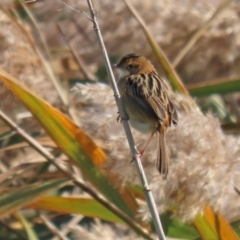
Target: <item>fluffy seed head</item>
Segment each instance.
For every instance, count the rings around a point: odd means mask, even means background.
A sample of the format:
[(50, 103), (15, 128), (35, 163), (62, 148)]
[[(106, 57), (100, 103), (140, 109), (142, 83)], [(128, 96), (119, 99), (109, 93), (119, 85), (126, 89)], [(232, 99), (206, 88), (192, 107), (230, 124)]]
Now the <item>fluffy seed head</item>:
[[(239, 178), (240, 160), (240, 138), (235, 136), (227, 136), (221, 131), (219, 120), (211, 114), (203, 115), (193, 100), (178, 94), (172, 94), (171, 98), (176, 106), (180, 116), (180, 120), (177, 128), (169, 128), (167, 135), (167, 150), (169, 155), (170, 163), (168, 179), (163, 181), (159, 175), (155, 168), (156, 144), (155, 138), (151, 142), (145, 154), (141, 160), (152, 191), (157, 204), (157, 208), (160, 213), (166, 210), (169, 205), (177, 207), (175, 214), (179, 216), (182, 220), (188, 220), (192, 219), (208, 205), (221, 212), (228, 220), (239, 219), (240, 213), (240, 202), (235, 200), (239, 197), (234, 190), (233, 186), (237, 186), (240, 190)], [(81, 105), (80, 117), (83, 129), (105, 150), (109, 157), (109, 161), (105, 167), (107, 171), (115, 174), (122, 180), (122, 184), (128, 183), (135, 184), (140, 184), (137, 172), (134, 165), (129, 163), (131, 156), (124, 132), (116, 121), (117, 111), (112, 95), (112, 91), (108, 86), (101, 84), (79, 85), (78, 94)], [(133, 131), (136, 147), (141, 148), (144, 144), (149, 136)], [(141, 215), (146, 219), (149, 214), (147, 208), (142, 208)]]

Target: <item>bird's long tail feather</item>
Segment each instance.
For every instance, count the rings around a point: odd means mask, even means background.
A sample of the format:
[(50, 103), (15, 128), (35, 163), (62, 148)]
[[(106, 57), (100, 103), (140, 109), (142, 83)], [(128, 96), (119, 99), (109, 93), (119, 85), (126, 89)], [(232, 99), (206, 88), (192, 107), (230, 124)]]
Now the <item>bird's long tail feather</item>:
[(168, 169), (169, 162), (166, 147), (165, 134), (164, 134), (157, 132), (158, 141), (157, 158), (156, 166), (160, 174), (162, 175), (163, 179), (167, 179)]

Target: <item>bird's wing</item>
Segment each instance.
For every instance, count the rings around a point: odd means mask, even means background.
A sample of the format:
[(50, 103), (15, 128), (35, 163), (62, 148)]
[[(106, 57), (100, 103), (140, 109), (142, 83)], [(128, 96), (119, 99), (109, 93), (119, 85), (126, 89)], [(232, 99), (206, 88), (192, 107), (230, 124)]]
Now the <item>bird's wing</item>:
[[(177, 118), (176, 110), (174, 106), (169, 100), (168, 93), (168, 87), (162, 79), (156, 74), (138, 74), (136, 75), (132, 75), (126, 78), (126, 86), (125, 90), (128, 95), (137, 101), (137, 103), (147, 110), (149, 110), (149, 106), (151, 108), (161, 122), (165, 120), (173, 115), (176, 120)], [(170, 121), (171, 124), (171, 118)]]

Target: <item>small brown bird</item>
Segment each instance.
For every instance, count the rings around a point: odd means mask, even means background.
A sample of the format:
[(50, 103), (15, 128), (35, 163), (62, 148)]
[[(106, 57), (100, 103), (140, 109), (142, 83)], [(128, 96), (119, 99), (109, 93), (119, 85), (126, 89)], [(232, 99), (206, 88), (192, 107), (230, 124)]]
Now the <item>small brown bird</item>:
[(139, 153), (142, 155), (151, 139), (154, 134), (157, 133), (158, 141), (157, 159), (156, 166), (163, 178), (166, 178), (168, 173), (168, 158), (166, 148), (165, 136), (167, 128), (172, 124), (177, 125), (178, 119), (177, 113), (175, 107), (170, 99), (169, 92), (170, 90), (164, 80), (160, 78), (157, 72), (151, 62), (141, 55), (136, 53), (132, 53), (124, 56), (119, 63), (114, 66), (118, 68), (120, 74), (118, 84), (119, 91), (122, 98), (124, 107), (130, 123), (133, 128), (143, 133), (152, 133), (144, 149)]

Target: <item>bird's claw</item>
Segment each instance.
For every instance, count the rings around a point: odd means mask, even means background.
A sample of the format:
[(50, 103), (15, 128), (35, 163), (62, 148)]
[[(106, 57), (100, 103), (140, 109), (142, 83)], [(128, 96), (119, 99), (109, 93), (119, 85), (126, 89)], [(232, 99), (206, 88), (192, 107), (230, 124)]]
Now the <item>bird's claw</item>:
[(122, 119), (119, 113), (118, 112), (117, 122), (121, 124), (122, 123)]
[(121, 124), (122, 124), (123, 119), (124, 120), (128, 121), (129, 120), (128, 116), (127, 118), (122, 118), (119, 113), (118, 111), (118, 113), (117, 122)]
[(143, 155), (142, 151), (138, 152), (134, 155), (136, 156), (132, 156), (132, 159), (129, 164), (130, 164), (134, 161), (141, 157)]

